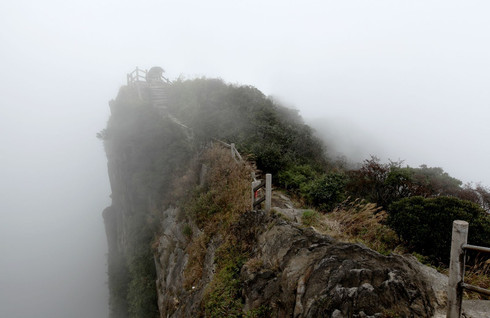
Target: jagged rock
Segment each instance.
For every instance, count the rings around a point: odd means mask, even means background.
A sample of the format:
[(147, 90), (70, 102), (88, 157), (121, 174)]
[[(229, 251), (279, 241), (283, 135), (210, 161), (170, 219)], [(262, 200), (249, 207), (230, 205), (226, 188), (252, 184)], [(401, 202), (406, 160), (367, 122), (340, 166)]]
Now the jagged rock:
[[(359, 244), (340, 243), (309, 228), (305, 229), (276, 216), (267, 216), (263, 213), (248, 212), (231, 229), (240, 240), (250, 242), (254, 255), (262, 265), (258, 268), (243, 266), (240, 274), (243, 285), (244, 312), (263, 306), (270, 308), (272, 317), (381, 317), (397, 315), (401, 317), (431, 317), (444, 310), (445, 300), (441, 292), (445, 287), (443, 275), (418, 263), (414, 257), (384, 256)], [(178, 208), (166, 211), (164, 232), (160, 239), (157, 262), (159, 301), (161, 317), (199, 317), (200, 306), (206, 285), (214, 274), (214, 252), (219, 244), (215, 241), (209, 244), (204, 261), (202, 282), (186, 292), (183, 287), (183, 274), (186, 264), (185, 239), (178, 232)]]
[(426, 283), (424, 273), (414, 259), (397, 256), (384, 256), (361, 245), (336, 242), (329, 237), (318, 234), (311, 229), (304, 229), (277, 218), (272, 226), (257, 237), (257, 256), (265, 266), (254, 273), (244, 266), (240, 275), (244, 283), (245, 310), (265, 305), (272, 307), (273, 317), (358, 317), (381, 316), (389, 314), (396, 314), (403, 317), (432, 317), (438, 304), (434, 290)]

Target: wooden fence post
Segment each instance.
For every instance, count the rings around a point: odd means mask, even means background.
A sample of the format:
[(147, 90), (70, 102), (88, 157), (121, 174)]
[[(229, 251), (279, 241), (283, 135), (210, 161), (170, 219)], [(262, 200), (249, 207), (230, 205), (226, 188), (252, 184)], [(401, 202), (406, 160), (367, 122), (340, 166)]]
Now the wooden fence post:
[(271, 207), (271, 203), (272, 185), (272, 178), (271, 174), (266, 174), (266, 191), (265, 198), (266, 196), (265, 205), (265, 211), (268, 212), (270, 211)]
[(254, 189), (256, 187), (262, 182), (259, 181), (254, 181), (252, 182), (251, 191), (251, 200), (252, 198), (251, 208), (252, 212), (254, 209), (254, 204), (256, 197), (256, 195)]
[(469, 226), (467, 221), (455, 220), (453, 223), (451, 248), (450, 257), (449, 279), (448, 286), (448, 297), (447, 318), (459, 318), (461, 314), (462, 306), (463, 289), (462, 285), (464, 277), (465, 255), (463, 245), (467, 244), (468, 228)]

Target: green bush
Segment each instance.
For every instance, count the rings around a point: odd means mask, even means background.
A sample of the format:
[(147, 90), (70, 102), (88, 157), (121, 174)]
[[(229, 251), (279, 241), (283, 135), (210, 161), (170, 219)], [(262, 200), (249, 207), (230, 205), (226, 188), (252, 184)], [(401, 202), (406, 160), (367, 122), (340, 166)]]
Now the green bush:
[(389, 209), (388, 223), (407, 244), (412, 250), (423, 255), (428, 256), (433, 263), (439, 263), (448, 264), (449, 260), (452, 228), (452, 224), (454, 220), (464, 220), (470, 223), (469, 236), (469, 243), (477, 245), (490, 246), (490, 217), (478, 205), (471, 202), (452, 197), (422, 198), (424, 197), (412, 197), (403, 199), (392, 204)]
[(311, 165), (304, 164), (306, 165), (297, 165), (285, 170), (281, 170), (278, 174), (277, 178), (278, 180), (278, 184), (287, 190), (292, 192), (296, 192), (309, 181), (312, 180), (317, 172), (313, 169)]
[(246, 313), (244, 317), (247, 318), (267, 318), (272, 316), (271, 309), (269, 306), (263, 305), (257, 308), (250, 310)]
[(184, 234), (187, 239), (191, 239), (193, 234), (193, 231), (190, 225), (186, 224), (186, 226), (185, 224), (182, 230), (183, 235)]
[(347, 182), (347, 177), (343, 174), (335, 172), (323, 175), (304, 185), (301, 190), (302, 195), (306, 198), (309, 203), (324, 211), (330, 211), (339, 203), (345, 200), (346, 197), (345, 192), (345, 186)]
[(251, 86), (230, 85), (218, 79), (199, 78), (191, 80), (176, 80), (168, 88), (169, 111), (182, 122), (193, 129), (195, 140), (207, 141), (212, 137), (228, 142), (234, 142), (241, 153), (250, 155), (256, 162), (259, 169), (275, 175), (286, 167), (305, 164), (324, 166), (326, 162), (323, 145), (319, 139), (315, 137), (311, 128), (305, 125), (297, 110), (290, 109), (281, 105), (276, 101), (267, 97), (257, 89)]
[(319, 216), (318, 212), (311, 210), (307, 210), (303, 212), (301, 219), (303, 224), (307, 226), (310, 226), (314, 224), (318, 221), (319, 217)]

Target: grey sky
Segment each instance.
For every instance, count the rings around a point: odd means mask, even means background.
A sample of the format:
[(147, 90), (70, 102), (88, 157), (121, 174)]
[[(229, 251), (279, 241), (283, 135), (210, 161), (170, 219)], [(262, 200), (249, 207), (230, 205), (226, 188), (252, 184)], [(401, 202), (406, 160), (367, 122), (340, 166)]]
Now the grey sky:
[(137, 66), (145, 68), (160, 64), (170, 78), (199, 76), (220, 77), (229, 82), (252, 85), (296, 108), (325, 135), (336, 137), (334, 148), (359, 161), (374, 153), (384, 159), (404, 159), (411, 165), (440, 166), (459, 179), (490, 184), (490, 149), (488, 145), (490, 114), (490, 3), (486, 1), (207, 1), (93, 1), (18, 0), (0, 2), (0, 58), (2, 69), (0, 90), (0, 317), (30, 317), (34, 311), (40, 317), (102, 317), (106, 315), (105, 266), (105, 240), (100, 212), (109, 202), (109, 189), (102, 145), (94, 136), (104, 126), (108, 116), (107, 101), (115, 96), (127, 73)]

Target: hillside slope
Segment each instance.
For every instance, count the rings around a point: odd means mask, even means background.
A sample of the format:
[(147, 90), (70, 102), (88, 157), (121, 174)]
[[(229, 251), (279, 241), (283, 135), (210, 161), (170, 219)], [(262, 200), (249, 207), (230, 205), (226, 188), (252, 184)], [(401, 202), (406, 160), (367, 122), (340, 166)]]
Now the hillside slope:
[[(322, 146), (295, 112), (278, 105), (254, 88), (228, 85), (219, 80), (198, 79), (189, 81), (178, 81), (168, 85), (168, 107), (164, 111), (153, 108), (148, 92), (128, 86), (123, 87), (115, 101), (111, 102), (111, 117), (105, 130), (101, 132), (108, 159), (108, 167), (112, 191), (112, 205), (103, 212), (109, 247), (108, 265), (111, 317), (328, 317), (403, 316), (432, 317), (444, 304), (444, 296), (432, 281), (444, 279), (410, 258), (382, 255), (358, 244), (342, 243), (289, 220), (277, 212), (250, 211), (250, 173), (258, 167), (265, 172), (277, 173), (283, 169), (305, 164), (320, 169), (328, 166)], [(234, 142), (247, 160), (236, 163), (229, 152), (212, 139)], [(183, 125), (192, 128), (192, 135)]]

